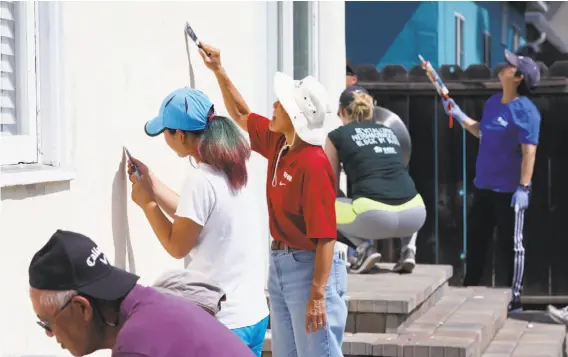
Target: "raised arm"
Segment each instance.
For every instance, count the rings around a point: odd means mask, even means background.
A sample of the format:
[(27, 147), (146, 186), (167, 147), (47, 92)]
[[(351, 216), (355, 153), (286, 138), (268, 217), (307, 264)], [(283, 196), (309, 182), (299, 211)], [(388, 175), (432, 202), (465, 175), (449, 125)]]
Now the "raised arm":
[(477, 121), (471, 118), (461, 110), (461, 108), (457, 105), (453, 99), (448, 99), (450, 100), (443, 99), (442, 104), (446, 113), (450, 115), (459, 122), (461, 126), (473, 135), (478, 138), (480, 137), (480, 133), (479, 129), (480, 123)]
[(224, 103), (232, 119), (244, 130), (248, 132), (247, 123), (248, 116), (251, 112), (247, 104), (228, 76), (221, 64), (220, 51), (212, 46), (202, 43), (202, 45), (210, 55), (209, 57), (202, 49), (199, 49), (200, 54), (207, 68), (213, 71), (216, 77), (223, 96)]

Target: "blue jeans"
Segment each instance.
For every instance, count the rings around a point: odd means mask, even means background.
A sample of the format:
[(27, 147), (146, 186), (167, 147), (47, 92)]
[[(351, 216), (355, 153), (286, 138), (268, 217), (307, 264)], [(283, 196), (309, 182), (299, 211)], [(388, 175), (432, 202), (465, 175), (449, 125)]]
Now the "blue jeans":
[(347, 287), (347, 271), (345, 263), (339, 256), (337, 250), (334, 254), (331, 272), (326, 287), (326, 304), (327, 326), (314, 333), (307, 334), (306, 329), (306, 312), (314, 272), (315, 252), (301, 250), (289, 252), (282, 250), (271, 251), (268, 288), (270, 299), (270, 310), (272, 337), (272, 356), (280, 357), (343, 357), (341, 348), (348, 312), (344, 297)]
[(261, 357), (262, 353), (262, 349), (267, 329), (269, 319), (268, 316), (256, 324), (249, 326), (235, 329), (231, 329), (253, 352), (257, 357)]

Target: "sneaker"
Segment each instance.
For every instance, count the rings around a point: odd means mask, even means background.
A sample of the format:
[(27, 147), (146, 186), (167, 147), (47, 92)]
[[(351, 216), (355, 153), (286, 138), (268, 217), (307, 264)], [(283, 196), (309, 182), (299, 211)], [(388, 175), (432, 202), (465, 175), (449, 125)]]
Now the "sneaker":
[(565, 307), (561, 309), (559, 309), (551, 305), (550, 304), (547, 308), (547, 313), (555, 322), (566, 325), (568, 326), (568, 306)]
[(372, 244), (366, 242), (361, 244), (357, 247), (356, 252), (351, 263), (350, 272), (354, 274), (358, 274), (367, 273), (375, 267), (375, 264), (379, 262), (381, 257), (380, 253), (376, 252), (376, 251)]
[(518, 313), (523, 312), (523, 307), (521, 303), (517, 301), (511, 301), (509, 304), (508, 308), (508, 312), (511, 313)]
[(398, 261), (395, 265), (392, 270), (399, 273), (411, 273), (415, 267), (416, 264), (415, 259), (415, 253), (413, 249), (404, 249), (401, 253), (400, 257)]

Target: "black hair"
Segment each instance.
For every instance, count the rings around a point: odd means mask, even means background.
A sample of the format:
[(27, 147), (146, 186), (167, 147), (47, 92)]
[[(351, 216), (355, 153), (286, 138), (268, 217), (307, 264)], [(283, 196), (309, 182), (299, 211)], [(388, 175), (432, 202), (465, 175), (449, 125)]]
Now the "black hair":
[[(531, 92), (531, 91), (526, 82), (526, 79), (523, 77), (517, 88), (517, 94), (521, 96), (528, 96)], [(515, 72), (515, 77), (519, 77), (523, 76), (522, 72), (521, 71), (517, 69), (516, 74)]]
[[(248, 174), (246, 165), (251, 153), (250, 145), (233, 121), (226, 117), (213, 114), (208, 121), (207, 126), (205, 130), (195, 131), (188, 132), (198, 137), (197, 154), (201, 161), (212, 166), (226, 175), (229, 181), (231, 188), (237, 190), (245, 186), (248, 180)], [(171, 134), (175, 134), (177, 130), (168, 129)]]

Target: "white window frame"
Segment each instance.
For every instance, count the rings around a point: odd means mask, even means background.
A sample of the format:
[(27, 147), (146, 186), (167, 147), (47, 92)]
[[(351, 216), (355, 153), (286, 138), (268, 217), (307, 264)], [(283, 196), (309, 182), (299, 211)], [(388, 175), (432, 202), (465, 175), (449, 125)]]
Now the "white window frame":
[[(455, 35), (455, 64), (463, 69), (464, 63), (462, 63), (465, 59), (464, 43), (465, 37), (463, 37), (465, 25), (465, 17), (461, 14), (456, 12), (454, 13)], [(457, 26), (459, 22), (460, 26)]]
[[(0, 152), (13, 152), (8, 155), (2, 156), (0, 163), (0, 187), (23, 185), (71, 180), (75, 178), (71, 149), (72, 144), (71, 140), (72, 134), (70, 123), (65, 114), (62, 101), (64, 97), (63, 58), (61, 51), (63, 49), (61, 23), (61, 6), (59, 2), (26, 2), (26, 8), (33, 8), (34, 19), (27, 19), (26, 24), (29, 28), (35, 28), (33, 41), (27, 36), (28, 60), (31, 56), (35, 65), (31, 66), (28, 61), (28, 73), (33, 73), (26, 79), (26, 83), (35, 83), (32, 90), (29, 86), (25, 89), (28, 93), (28, 98), (32, 98), (25, 107), (34, 130), (27, 140), (35, 140), (20, 145), (27, 145), (35, 150), (34, 161), (24, 161), (14, 154), (24, 153), (29, 154), (8, 137), (0, 137)], [(33, 10), (26, 10), (27, 15)]]
[[(267, 67), (267, 71), (268, 85), (267, 92), (270, 99), (267, 104), (267, 113), (272, 113), (272, 104), (276, 99), (274, 92), (274, 85), (273, 81), (274, 73), (278, 71), (285, 73), (293, 77), (294, 73), (294, 14), (292, 1), (276, 1), (267, 3), (268, 49), (268, 57), (269, 63)], [(315, 1), (309, 1), (310, 5), (310, 13), (311, 23), (309, 37), (310, 35), (310, 45), (309, 60), (310, 74), (319, 79), (319, 2)]]
[[(293, 11), (294, 2), (290, 1), (277, 1), (278, 15), (278, 42), (280, 45), (278, 51), (278, 70), (293, 76), (294, 74), (294, 9)], [(318, 55), (319, 33), (318, 29), (319, 11), (319, 2), (315, 1), (307, 1), (309, 8), (309, 17), (311, 22), (309, 28), (309, 49), (308, 57), (309, 69), (309, 74), (315, 77), (319, 77)]]
[(491, 67), (492, 55), (492, 37), (490, 33), (488, 31), (484, 31), (482, 35), (482, 47), (483, 51), (482, 56), (483, 54), (482, 62), (488, 66), (490, 69)]
[(23, 41), (15, 40), (16, 64), (16, 104), (17, 112), (16, 123), (24, 134), (1, 137), (0, 165), (23, 163), (24, 164), (37, 163), (38, 157), (37, 122), (37, 90), (36, 63), (37, 35), (38, 31), (36, 24), (37, 4), (33, 2), (13, 2), (14, 6), (20, 6), (20, 11), (15, 12), (15, 32), (20, 40), (23, 36)]
[(501, 7), (501, 42), (503, 46), (508, 47), (508, 33), (509, 25), (508, 27), (509, 17), (509, 4), (506, 2), (502, 2)]
[(513, 52), (515, 52), (519, 49), (521, 40), (521, 31), (519, 27), (520, 26), (514, 25), (512, 27), (512, 35), (513, 33), (512, 40), (512, 46)]

